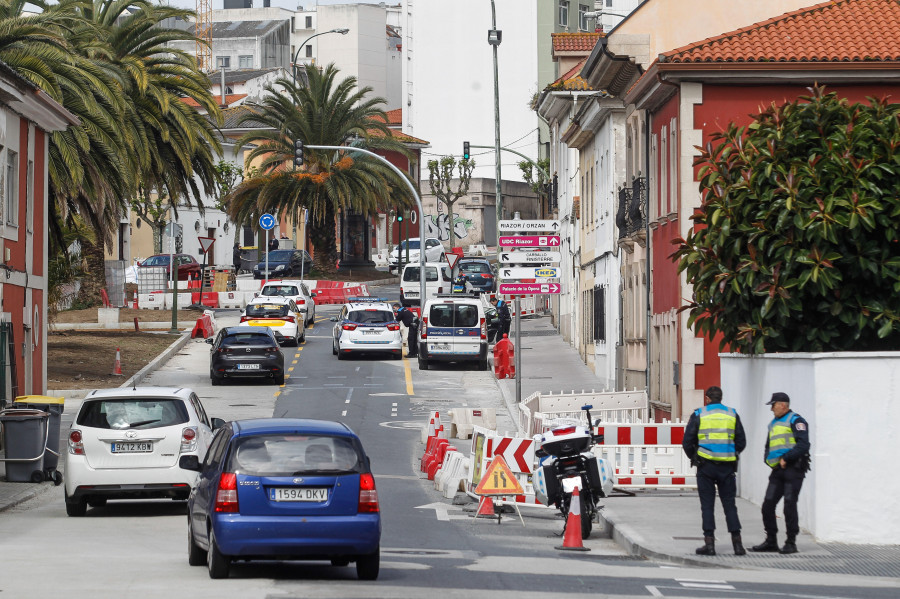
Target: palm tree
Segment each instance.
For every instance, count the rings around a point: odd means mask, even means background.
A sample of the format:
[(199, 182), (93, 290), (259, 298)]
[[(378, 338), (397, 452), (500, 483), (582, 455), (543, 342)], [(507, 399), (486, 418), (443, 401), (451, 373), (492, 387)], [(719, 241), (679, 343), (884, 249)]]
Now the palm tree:
[(324, 274), (335, 273), (337, 260), (335, 222), (337, 212), (351, 210), (364, 214), (393, 205), (407, 205), (412, 202), (406, 186), (391, 169), (379, 161), (360, 153), (338, 151), (306, 150), (303, 168), (293, 167), (294, 141), (299, 139), (310, 145), (340, 146), (353, 139), (371, 149), (392, 150), (408, 155), (404, 146), (391, 137), (385, 112), (380, 108), (386, 101), (380, 97), (365, 98), (373, 90), (368, 86), (356, 90), (357, 82), (353, 76), (337, 82), (338, 70), (333, 64), (321, 71), (316, 66), (306, 65), (307, 86), (282, 78), (266, 88), (267, 93), (261, 103), (249, 103), (250, 111), (239, 122), (261, 125), (260, 129), (246, 134), (237, 141), (238, 152), (245, 144), (253, 146), (246, 159), (246, 167), (254, 166), (253, 175), (246, 178), (229, 197), (227, 211), (234, 222), (254, 222), (256, 217), (264, 213), (295, 216), (303, 208), (308, 208), (310, 217), (309, 237), (315, 251), (315, 267)]

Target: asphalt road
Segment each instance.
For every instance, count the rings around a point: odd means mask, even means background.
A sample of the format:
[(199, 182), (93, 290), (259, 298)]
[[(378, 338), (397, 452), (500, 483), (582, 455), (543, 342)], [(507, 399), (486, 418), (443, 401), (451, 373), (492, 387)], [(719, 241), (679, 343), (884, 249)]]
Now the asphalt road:
[(4, 597), (146, 597), (180, 594), (193, 598), (390, 597), (417, 598), (438, 594), (449, 597), (735, 597), (896, 597), (896, 588), (881, 588), (880, 581), (856, 577), (788, 572), (685, 568), (628, 557), (616, 543), (595, 533), (585, 543), (591, 552), (558, 552), (562, 522), (552, 511), (529, 511), (524, 528), (514, 514), (498, 522), (472, 518), (469, 506), (451, 506), (417, 470), (422, 449), (418, 429), (431, 411), (496, 399), (497, 389), (490, 373), (450, 364), (420, 373), (412, 361), (372, 357), (339, 361), (331, 354), (330, 317), (338, 307), (319, 307), (317, 321), (300, 348), (284, 348), (290, 375), (284, 387), (252, 381), (212, 388), (209, 384), (207, 346), (192, 343), (149, 379), (148, 384), (189, 386), (197, 391), (210, 415), (229, 419), (274, 415), (344, 421), (360, 435), (373, 464), (383, 519), (381, 574), (377, 582), (359, 582), (352, 567), (336, 567), (320, 562), (272, 562), (234, 565), (229, 580), (211, 581), (205, 569), (188, 566), (184, 504), (170, 501), (114, 502), (90, 510), (85, 518), (67, 518), (60, 486), (0, 517), (0, 591)]

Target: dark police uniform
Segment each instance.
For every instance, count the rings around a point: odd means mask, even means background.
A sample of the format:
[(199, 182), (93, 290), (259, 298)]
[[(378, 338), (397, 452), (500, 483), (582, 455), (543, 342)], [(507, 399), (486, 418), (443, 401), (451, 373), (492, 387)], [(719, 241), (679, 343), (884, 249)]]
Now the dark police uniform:
[[(787, 537), (785, 548), (781, 550), (782, 554), (796, 552), (795, 540), (799, 532), (797, 503), (804, 479), (810, 463), (809, 453), (810, 447), (808, 422), (798, 414), (790, 410), (780, 418), (773, 419), (769, 426), (769, 432), (765, 447), (765, 461), (772, 468), (762, 508), (762, 517), (767, 539), (774, 542), (778, 529), (775, 510), (779, 500), (784, 499), (784, 514)], [(781, 467), (781, 459), (787, 464)]]
[(502, 339), (504, 334), (509, 334), (512, 317), (508, 306), (505, 301), (498, 299), (496, 306), (499, 316), (500, 322), (497, 334), (497, 340)]
[(408, 333), (407, 339), (408, 347), (408, 357), (417, 357), (417, 334), (418, 324), (417, 319), (412, 311), (401, 306), (397, 312), (397, 320), (407, 327)]
[(736, 493), (736, 476), (738, 456), (746, 447), (746, 437), (740, 418), (735, 410), (720, 403), (710, 403), (693, 412), (686, 426), (682, 446), (686, 455), (697, 468), (697, 483), (701, 506), (702, 524), (706, 545), (697, 550), (698, 554), (714, 555), (715, 508), (716, 488), (726, 517), (727, 530), (732, 534), (736, 554), (744, 553), (739, 537), (741, 528), (735, 501)]

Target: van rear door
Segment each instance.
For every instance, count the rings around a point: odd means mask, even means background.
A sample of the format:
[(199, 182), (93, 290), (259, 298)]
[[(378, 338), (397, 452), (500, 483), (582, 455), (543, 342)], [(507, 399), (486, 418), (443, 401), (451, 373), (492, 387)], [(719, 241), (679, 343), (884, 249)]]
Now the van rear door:
[(478, 310), (478, 306), (473, 303), (461, 303), (450, 300), (445, 302), (437, 302), (432, 305), (428, 315), (427, 342), (428, 353), (437, 356), (459, 355), (461, 357), (478, 357), (481, 349), (481, 325)]

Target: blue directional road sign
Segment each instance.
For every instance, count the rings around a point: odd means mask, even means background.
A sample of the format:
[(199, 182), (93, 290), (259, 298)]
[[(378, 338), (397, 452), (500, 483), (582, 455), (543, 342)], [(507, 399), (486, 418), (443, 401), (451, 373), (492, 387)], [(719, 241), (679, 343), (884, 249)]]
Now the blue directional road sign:
[(276, 223), (275, 217), (267, 213), (261, 215), (259, 219), (259, 224), (262, 229), (266, 230), (270, 230), (274, 228)]

